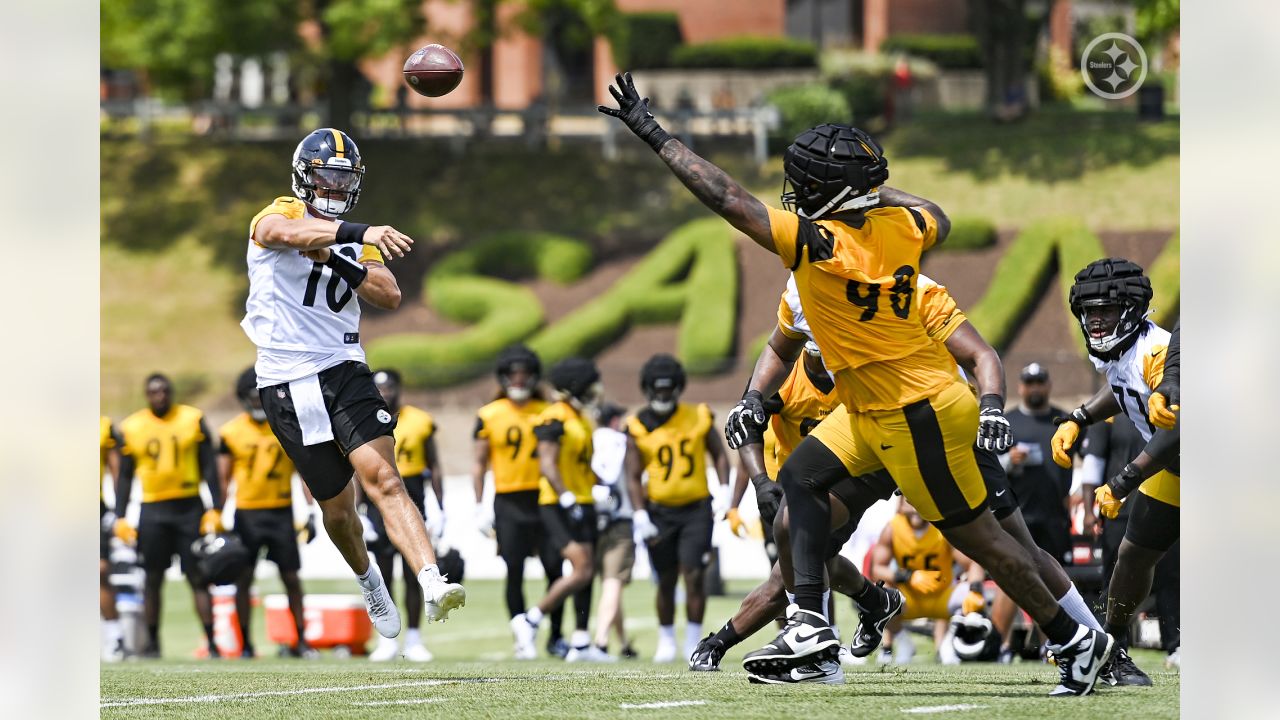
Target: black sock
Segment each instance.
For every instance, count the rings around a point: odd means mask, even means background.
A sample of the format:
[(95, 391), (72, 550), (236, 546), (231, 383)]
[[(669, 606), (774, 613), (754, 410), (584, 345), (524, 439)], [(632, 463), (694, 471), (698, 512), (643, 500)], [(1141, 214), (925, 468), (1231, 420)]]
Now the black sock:
[(868, 580), (864, 580), (864, 585), (862, 590), (853, 594), (852, 598), (860, 610), (877, 610), (885, 607), (885, 594), (882, 588)]
[(1060, 646), (1066, 645), (1072, 640), (1080, 624), (1071, 618), (1064, 609), (1059, 608), (1053, 619), (1047, 624), (1040, 626), (1042, 630), (1051, 643)]
[(149, 624), (147, 627), (147, 631), (148, 643), (150, 647), (158, 647), (158, 624)]
[(1130, 628), (1128, 624), (1122, 625), (1115, 625), (1108, 623), (1105, 627), (1105, 631), (1114, 637), (1117, 647), (1127, 649), (1130, 642)]
[(801, 610), (806, 610), (817, 614), (825, 618), (825, 610), (823, 600), (825, 586), (819, 583), (796, 584), (795, 601)]
[(719, 630), (714, 635), (715, 638), (721, 641), (726, 649), (731, 648), (740, 643), (742, 639), (732, 624), (731, 619)]
[(204, 630), (209, 644), (212, 645), (214, 644), (214, 627), (212, 623), (204, 625)]

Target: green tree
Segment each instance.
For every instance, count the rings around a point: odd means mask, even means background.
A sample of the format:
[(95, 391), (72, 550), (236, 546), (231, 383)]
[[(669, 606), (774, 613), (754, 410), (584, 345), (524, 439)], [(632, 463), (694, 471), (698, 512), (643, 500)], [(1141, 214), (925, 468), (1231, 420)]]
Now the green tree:
[(1180, 27), (1180, 0), (1135, 0), (1136, 21), (1138, 40), (1149, 45), (1156, 45), (1162, 43), (1166, 37)]
[(989, 114), (999, 120), (1015, 119), (1025, 114), (1030, 106), (1024, 91), (1032, 67), (1033, 53), (1033, 40), (1048, 13), (1033, 17), (1029, 15), (1026, 0), (969, 0), (969, 20), (983, 54), (983, 64), (987, 82), (986, 106)]

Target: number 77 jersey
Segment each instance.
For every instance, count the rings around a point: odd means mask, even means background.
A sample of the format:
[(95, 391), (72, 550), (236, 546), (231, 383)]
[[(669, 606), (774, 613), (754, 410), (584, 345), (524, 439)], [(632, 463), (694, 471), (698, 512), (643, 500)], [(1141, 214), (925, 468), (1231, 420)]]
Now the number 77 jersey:
[(1146, 441), (1150, 441), (1155, 429), (1147, 417), (1148, 401), (1153, 390), (1162, 381), (1170, 333), (1149, 321), (1145, 330), (1127, 351), (1115, 360), (1102, 360), (1090, 355), (1090, 360), (1099, 371), (1105, 374), (1111, 390), (1123, 412), (1135, 426)]

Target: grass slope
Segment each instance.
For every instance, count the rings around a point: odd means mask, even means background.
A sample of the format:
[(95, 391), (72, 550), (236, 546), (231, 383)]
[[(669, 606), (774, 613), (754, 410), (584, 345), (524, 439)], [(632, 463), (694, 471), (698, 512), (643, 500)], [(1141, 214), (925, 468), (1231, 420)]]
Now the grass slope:
[[(444, 624), (426, 627), (425, 637), (437, 660), (421, 665), (403, 662), (372, 664), (362, 659), (340, 660), (329, 657), (313, 663), (272, 659), (209, 661), (182, 660), (199, 639), (185, 584), (167, 584), (162, 641), (169, 660), (103, 666), (101, 680), (102, 718), (216, 717), (221, 718), (346, 718), (374, 711), (378, 717), (522, 718), (635, 717), (742, 718), (822, 717), (851, 712), (862, 718), (885, 718), (930, 712), (973, 718), (1082, 717), (1170, 718), (1178, 715), (1179, 674), (1163, 670), (1158, 653), (1139, 651), (1134, 657), (1154, 677), (1155, 687), (1148, 689), (1105, 689), (1085, 699), (1051, 699), (1045, 696), (1057, 677), (1051, 667), (1037, 663), (944, 667), (928, 661), (929, 642), (918, 638), (917, 662), (907, 666), (872, 666), (849, 672), (845, 686), (749, 686), (739, 664), (742, 654), (766, 642), (772, 633), (763, 631), (731, 651), (720, 674), (689, 673), (682, 664), (655, 665), (644, 660), (605, 666), (571, 665), (551, 660), (513, 662), (499, 582), (469, 582), (469, 604)], [(638, 650), (651, 654), (655, 641), (651, 583), (641, 580), (628, 587), (625, 599)], [(709, 600), (707, 627), (724, 622), (749, 587), (735, 582), (729, 596)], [(306, 586), (313, 591), (349, 592), (353, 582), (314, 581)], [(258, 619), (255, 626), (259, 652), (270, 656)], [(263, 593), (279, 591), (277, 582), (262, 582)], [(854, 614), (845, 611), (843, 620), (850, 632)]]

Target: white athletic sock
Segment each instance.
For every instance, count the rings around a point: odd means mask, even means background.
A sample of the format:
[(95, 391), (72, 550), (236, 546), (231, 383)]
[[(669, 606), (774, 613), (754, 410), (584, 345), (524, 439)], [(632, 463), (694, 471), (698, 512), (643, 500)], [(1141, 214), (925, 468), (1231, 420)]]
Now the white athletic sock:
[(591, 641), (590, 637), (587, 631), (583, 630), (574, 630), (570, 639), (570, 647), (582, 649), (590, 645)]
[(357, 576), (357, 580), (360, 585), (367, 590), (371, 590), (377, 587), (380, 583), (381, 577), (376, 565), (372, 563), (370, 563), (365, 573)]
[(102, 620), (102, 626), (103, 638), (105, 646), (113, 650), (122, 637), (122, 629), (119, 620)]
[(674, 645), (675, 641), (674, 625), (664, 625), (659, 627), (659, 643), (669, 643)]
[(528, 622), (532, 625), (536, 627), (539, 625), (543, 617), (543, 612), (536, 606), (528, 609), (525, 614)]
[(411, 628), (406, 631), (404, 640), (405, 648), (422, 644), (421, 634), (419, 629)]
[(824, 618), (830, 621), (830, 617), (828, 617), (831, 605), (830, 606), (831, 596), (831, 591), (829, 588), (823, 591), (822, 607), (822, 611)]
[(796, 597), (795, 593), (786, 590), (786, 594), (788, 606), (796, 604)]
[(688, 622), (686, 626), (685, 641), (686, 655), (690, 655), (701, 639), (702, 627), (701, 623)]
[(1090, 610), (1073, 582), (1068, 590), (1058, 602), (1071, 618), (1091, 629), (1100, 631), (1104, 630)]
[(434, 564), (430, 564), (425, 566), (417, 575), (417, 579), (421, 587), (425, 588), (431, 583), (441, 577), (438, 566)]

